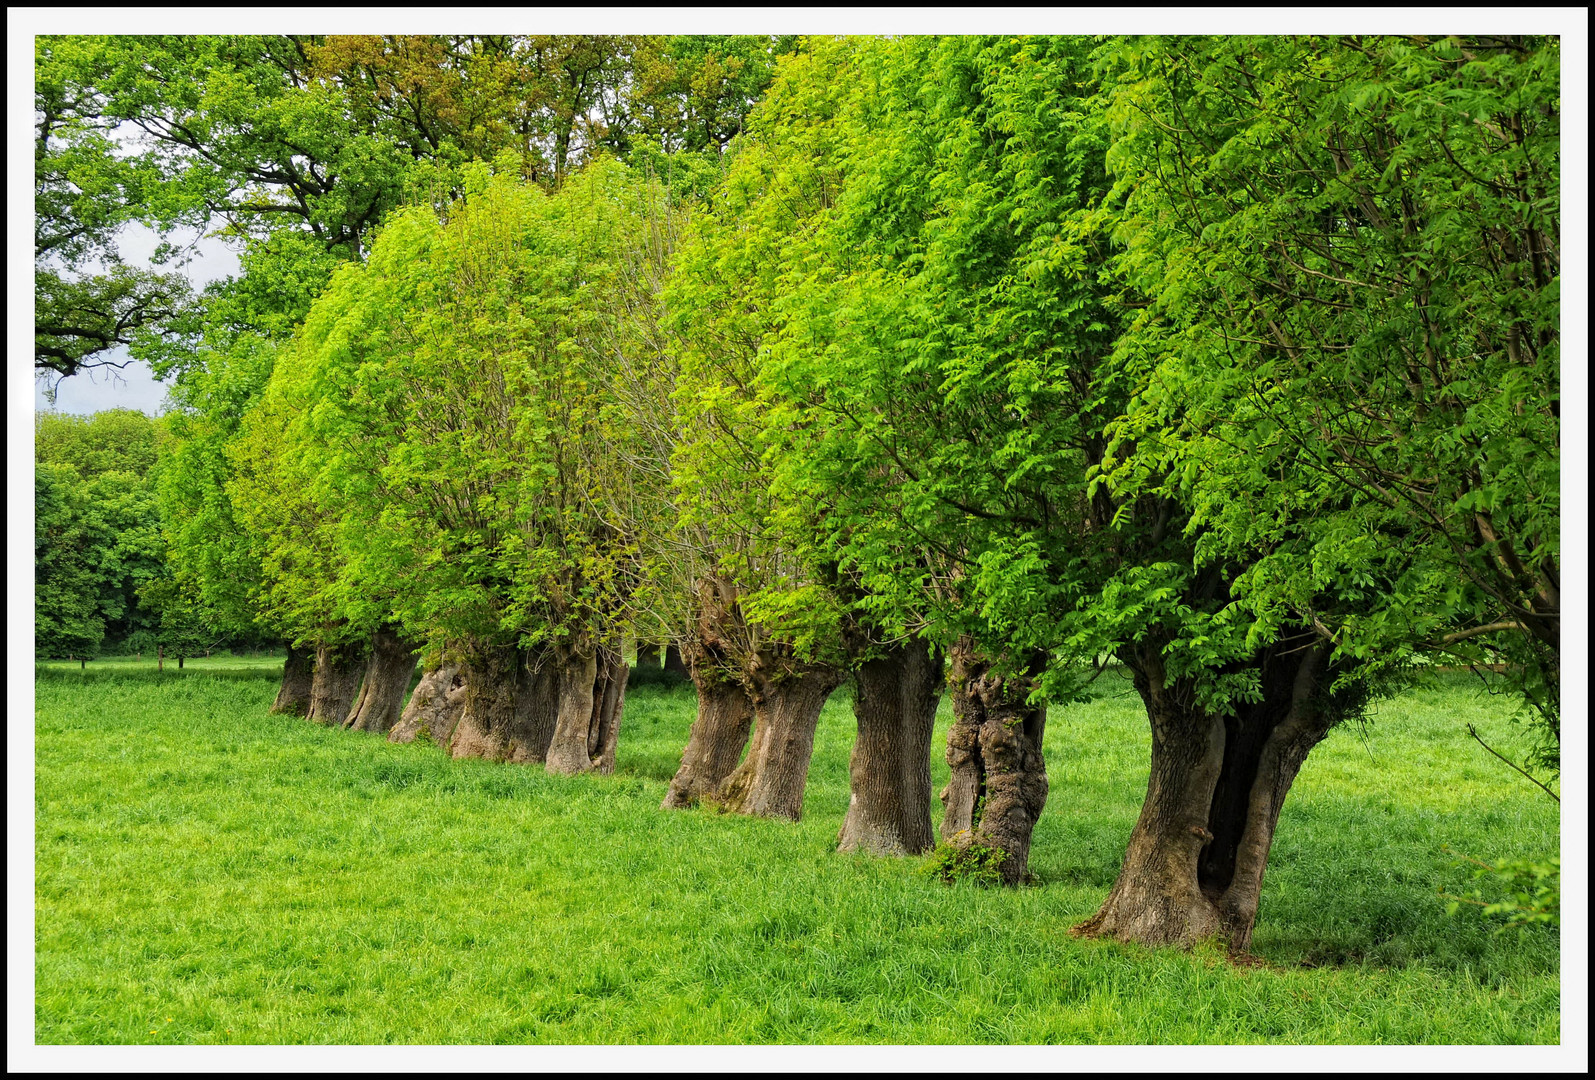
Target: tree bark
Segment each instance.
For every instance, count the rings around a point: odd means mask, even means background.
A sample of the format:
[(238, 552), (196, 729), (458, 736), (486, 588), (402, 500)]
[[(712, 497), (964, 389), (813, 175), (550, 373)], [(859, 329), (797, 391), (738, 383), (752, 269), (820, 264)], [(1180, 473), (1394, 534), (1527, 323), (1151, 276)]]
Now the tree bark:
[(698, 694), (698, 710), (680, 766), (661, 805), (661, 809), (686, 808), (704, 800), (718, 801), (724, 782), (736, 768), (747, 743), (754, 716), (753, 702), (746, 689), (738, 645), (747, 639), (735, 589), (728, 583), (711, 577), (700, 580), (695, 587), (696, 604), (689, 634), (667, 648), (667, 671), (671, 654), (684, 663)]
[(317, 646), (311, 692), (310, 707), (306, 717), (319, 723), (335, 726), (343, 725), (361, 685), (365, 667), (367, 644), (363, 643), (336, 646), (323, 644)]
[(359, 695), (344, 724), (348, 729), (385, 734), (398, 720), (418, 657), (417, 647), (403, 640), (389, 627), (381, 627), (373, 634), (372, 649)]
[(533, 664), (528, 652), (511, 645), (486, 645), (466, 649), (461, 668), (465, 690), (463, 708), (448, 745), (454, 758), (477, 757), (520, 764), (541, 762), (547, 752), (556, 697), (556, 673), (552, 664)]
[(589, 728), (587, 752), (595, 772), (603, 774), (613, 773), (629, 669), (618, 640), (600, 647), (596, 656), (593, 702), (593, 717)]
[(1251, 666), (1258, 670), (1263, 700), (1238, 704), (1228, 716), (1216, 716), (1197, 705), (1193, 685), (1186, 679), (1167, 679), (1155, 647), (1148, 646), (1127, 657), (1152, 727), (1152, 759), (1146, 799), (1129, 841), (1120, 874), (1102, 909), (1075, 932), (1152, 945), (1190, 945), (1207, 938), (1223, 938), (1237, 954), (1250, 948), (1264, 872), (1283, 801), (1304, 760), (1345, 709), (1358, 703), (1359, 691), (1323, 694), (1329, 646), (1320, 642), (1305, 648), (1277, 643), (1260, 653)]
[(458, 664), (445, 664), (425, 672), (398, 721), (388, 734), (389, 742), (408, 743), (419, 737), (428, 738), (444, 749), (449, 746), (464, 707), (464, 680)]
[(677, 643), (673, 642), (666, 645), (663, 664), (664, 671), (677, 675), (684, 679), (690, 678), (690, 673), (684, 660), (681, 646)]
[(827, 698), (843, 679), (842, 669), (828, 665), (795, 663), (766, 651), (749, 664), (748, 687), (754, 710), (754, 732), (746, 760), (722, 783), (720, 803), (725, 811), (801, 820), (802, 803), (819, 714)]
[(698, 692), (697, 714), (678, 770), (661, 805), (662, 809), (687, 808), (704, 799), (717, 799), (724, 781), (736, 767), (746, 745), (753, 720), (753, 704), (743, 686), (716, 664), (702, 659), (691, 666), (691, 675)]
[(289, 647), (279, 691), (270, 711), (278, 714), (306, 715), (309, 710), (313, 677), (312, 652), (306, 649)]
[(984, 848), (1003, 852), (998, 870), (1005, 885), (1019, 885), (1029, 879), (1028, 858), (1034, 825), (1046, 803), (1048, 783), (1042, 749), (1047, 708), (1025, 703), (1045, 662), (1045, 656), (1032, 657), (1024, 675), (1004, 677), (994, 672), (992, 663), (967, 636), (955, 643), (950, 653), (954, 719), (948, 738), (947, 759), (952, 772), (941, 796), (945, 809), (941, 830), (943, 839), (955, 849)]
[(546, 756), (546, 768), (549, 773), (570, 775), (589, 771), (594, 768), (588, 744), (595, 713), (594, 696), (598, 670), (598, 649), (591, 647), (555, 646), (553, 660), (558, 672), (559, 694), (555, 728)]
[(929, 753), (935, 715), (942, 688), (942, 656), (921, 639), (890, 647), (883, 656), (863, 662), (857, 670), (854, 705), (859, 730), (850, 761), (850, 803), (838, 836), (839, 851), (863, 850), (879, 854), (918, 854), (935, 846), (930, 812), (931, 788)]

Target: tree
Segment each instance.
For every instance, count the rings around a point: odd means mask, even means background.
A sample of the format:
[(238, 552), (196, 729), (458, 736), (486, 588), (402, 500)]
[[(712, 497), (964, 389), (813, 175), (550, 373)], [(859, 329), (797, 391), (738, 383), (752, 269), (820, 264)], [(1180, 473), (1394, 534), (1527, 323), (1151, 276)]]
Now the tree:
[(186, 308), (190, 289), (182, 276), (132, 268), (123, 262), (114, 240), (119, 229), (136, 215), (134, 209), (147, 187), (149, 176), (112, 152), (114, 120), (103, 115), (101, 100), (83, 83), (106, 72), (106, 53), (99, 43), (80, 39), (39, 38), (36, 43), (35, 84), (35, 369), (40, 375), (66, 377), (86, 368), (122, 368), (128, 361), (107, 355), (115, 349), (141, 343)]
[[(1290, 612), (1345, 656), (1396, 664), (1418, 649), (1467, 660), (1499, 660), (1540, 721), (1547, 764), (1559, 743), (1559, 42), (1553, 38), (1178, 39), (1138, 42), (1117, 53), (1115, 111), (1124, 129), (1113, 150), (1127, 190), (1124, 274), (1151, 301), (1123, 348), (1142, 390), (1119, 435), (1138, 444), (1139, 470), (1175, 477), (1214, 553), (1259, 546), (1264, 552), (1238, 587), (1246, 605), (1267, 617)], [(1363, 604), (1327, 612), (1312, 600), (1325, 589), (1362, 597)]]
[(134, 410), (112, 410), (85, 417), (38, 412), (35, 418), (36, 559), (36, 646), (42, 654), (84, 657), (96, 654), (106, 638), (118, 643), (155, 623), (157, 616), (139, 601), (140, 588), (160, 575), (165, 561), (159, 512), (153, 489), (157, 422)]
[(604, 513), (630, 439), (616, 422), (609, 356), (587, 346), (616, 272), (614, 244), (638, 228), (643, 192), (619, 163), (599, 161), (585, 169), (554, 197), (478, 166), (468, 170), (467, 196), (439, 215), (428, 205), (402, 211), (385, 226), (366, 266), (342, 270), (311, 312), (291, 363), (280, 365), (272, 383), (285, 403), (286, 451), (304, 470), (303, 496), (332, 527), (327, 550), (338, 564), (322, 597), (351, 624), (384, 610), (407, 630), (459, 657), (467, 699), (452, 741), (453, 752), (536, 762), (565, 773), (612, 766), (624, 678), (618, 646), (636, 578), (634, 544)]
[[(755, 112), (712, 205), (696, 216), (663, 297), (678, 371), (675, 399), (679, 430), (670, 465), (678, 503), (677, 542), (692, 607), (682, 652), (700, 697), (700, 710), (666, 807), (710, 797), (724, 809), (798, 819), (820, 708), (845, 675), (840, 603), (813, 566), (802, 561), (777, 526), (770, 486), (770, 399), (756, 383), (762, 344), (776, 325), (781, 273), (791, 241), (828, 205), (835, 166), (827, 157), (840, 85), (831, 77), (846, 67), (845, 45), (797, 53), (782, 62), (769, 96)], [(745, 761), (736, 766), (751, 720), (752, 732)]]

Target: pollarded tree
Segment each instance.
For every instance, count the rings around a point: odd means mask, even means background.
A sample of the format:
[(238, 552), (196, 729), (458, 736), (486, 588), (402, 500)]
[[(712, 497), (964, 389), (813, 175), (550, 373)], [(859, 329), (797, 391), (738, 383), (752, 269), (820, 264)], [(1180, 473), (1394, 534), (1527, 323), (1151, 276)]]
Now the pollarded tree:
[(1264, 641), (1255, 690), (1241, 694), (1222, 722), (1166, 661), (1212, 647), (1191, 637), (1136, 673), (1154, 718), (1154, 776), (1114, 892), (1085, 930), (1145, 941), (1183, 940), (1215, 931), (1246, 947), (1280, 806), (1307, 752), (1380, 674), (1423, 649), (1462, 649), (1497, 635), (1501, 652), (1522, 665), (1524, 692), (1554, 726), (1558, 658), (1556, 42), (1503, 40), (1160, 39), (1128, 45), (1118, 57), (1116, 102), (1125, 128), (1113, 154), (1128, 191), (1121, 273), (1152, 301), (1119, 348), (1121, 369), (1135, 391), (1107, 472), (1118, 491), (1172, 497), (1189, 507), (1198, 560), (1226, 594), (1225, 631)]
[[(1146, 388), (1121, 435), (1138, 441), (1145, 466), (1177, 474), (1216, 550), (1258, 545), (1268, 551), (1243, 583), (1249, 605), (1293, 612), (1344, 655), (1398, 660), (1415, 648), (1508, 663), (1514, 683), (1541, 719), (1552, 762), (1559, 732), (1559, 278), (1560, 46), (1554, 37), (1155, 40), (1128, 45), (1117, 57), (1115, 107), (1125, 128), (1114, 149), (1116, 165), (1134, 185), (1127, 204), (1125, 273), (1153, 302), (1128, 343)], [(1371, 609), (1333, 613), (1314, 608), (1313, 593), (1331, 584), (1367, 590)]]
[(231, 507), (250, 543), (250, 559), (259, 569), (254, 603), (289, 640), (291, 648), (302, 648), (313, 655), (306, 717), (326, 725), (343, 726), (349, 718), (369, 660), (373, 626), (367, 621), (351, 620), (341, 608), (335, 588), (345, 560), (338, 544), (341, 525), (335, 508), (317, 496), (302, 442), (294, 437), (314, 402), (303, 386), (300, 369), (286, 357), (279, 361), (260, 400), (247, 411), (226, 450), (232, 472), (226, 487)]
[(428, 206), (402, 211), (385, 228), (366, 266), (341, 272), (310, 314), (296, 359), (311, 407), (296, 438), (313, 467), (312, 491), (339, 518), (338, 548), (347, 560), (337, 585), (345, 604), (377, 587), (384, 590), (395, 618), (409, 631), (445, 646), (459, 657), (467, 699), (450, 744), (455, 753), (546, 763), (551, 772), (611, 769), (626, 673), (618, 646), (637, 576), (634, 542), (606, 512), (631, 438), (615, 403), (610, 356), (591, 347), (616, 275), (616, 243), (643, 223), (644, 186), (620, 164), (603, 160), (584, 170), (554, 197), (481, 167), (471, 171), (467, 196), (438, 217)]
[[(835, 197), (840, 174), (832, 157), (838, 138), (832, 119), (846, 94), (849, 42), (818, 43), (782, 60), (769, 94), (753, 113), (747, 137), (736, 144), (726, 181), (710, 206), (696, 216), (664, 294), (679, 372), (676, 396), (680, 430), (672, 464), (680, 513), (677, 536), (692, 565), (694, 606), (682, 652), (699, 692), (700, 711), (666, 806), (682, 806), (709, 797), (725, 809), (798, 819), (820, 708), (846, 675), (839, 600), (816, 566), (804, 560), (778, 526), (771, 490), (771, 398), (758, 384), (761, 347), (778, 325), (782, 275), (793, 239), (814, 224)], [(736, 766), (751, 720), (752, 736), (745, 761)]]
[[(1112, 318), (1102, 301), (1091, 218), (1104, 191), (1100, 125), (1086, 116), (1088, 44), (1070, 39), (904, 39), (859, 45), (847, 81), (852, 93), (834, 125), (846, 178), (822, 222), (792, 243), (779, 287), (781, 326), (761, 359), (760, 382), (779, 404), (769, 412), (782, 526), (849, 585), (862, 638), (859, 703), (878, 697), (867, 684), (878, 668), (894, 668), (892, 686), (907, 688), (909, 668), (925, 668), (925, 638), (951, 653), (955, 719), (943, 835), (958, 845), (996, 849), (1006, 881), (1025, 879), (1030, 832), (1047, 798), (1041, 739), (1047, 714), (1040, 682), (1048, 674), (1052, 700), (1067, 700), (1091, 672), (1090, 653), (1047, 668), (1051, 649), (1063, 643), (1059, 621), (1112, 560), (1102, 535), (1114, 507), (1084, 498), (1086, 470), (1100, 455), (1106, 411), (1093, 373), (1112, 341)], [(882, 709), (860, 708), (852, 806), (841, 843), (913, 849), (908, 821), (882, 825), (905, 805), (923, 819), (924, 750), (937, 697), (932, 684), (891, 723)], [(912, 781), (894, 763), (913, 757)]]

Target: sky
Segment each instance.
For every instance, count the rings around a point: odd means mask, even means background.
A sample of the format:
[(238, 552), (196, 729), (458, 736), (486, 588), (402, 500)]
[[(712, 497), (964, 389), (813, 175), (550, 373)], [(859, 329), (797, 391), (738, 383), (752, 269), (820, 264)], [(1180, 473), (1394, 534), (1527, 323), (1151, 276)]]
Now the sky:
[[(86, 414), (114, 408), (133, 408), (155, 416), (161, 411), (168, 387), (156, 380), (146, 364), (129, 358), (126, 349), (120, 347), (104, 355), (114, 361), (128, 360), (127, 368), (89, 370), (58, 381), (54, 407), (45, 398), (45, 382), (35, 382), (34, 409), (77, 414)], [(219, 238), (200, 237), (187, 264), (178, 268), (198, 290), (209, 282), (237, 274), (239, 266), (237, 253)], [(154, 267), (149, 258), (162, 237), (153, 229), (130, 223), (118, 233), (118, 250), (129, 265), (144, 268)], [(173, 240), (180, 243), (194, 238), (192, 231), (186, 235), (174, 234)], [(171, 271), (170, 264), (155, 269)]]

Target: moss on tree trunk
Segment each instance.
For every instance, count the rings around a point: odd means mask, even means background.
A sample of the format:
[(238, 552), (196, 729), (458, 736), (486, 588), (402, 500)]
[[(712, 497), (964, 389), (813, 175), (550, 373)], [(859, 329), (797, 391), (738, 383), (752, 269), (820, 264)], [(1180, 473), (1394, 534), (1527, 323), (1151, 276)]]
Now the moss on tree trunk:
[(954, 722), (948, 736), (947, 759), (952, 772), (941, 797), (945, 807), (941, 836), (956, 852), (994, 852), (998, 874), (1004, 884), (1017, 885), (1029, 879), (1028, 858), (1034, 826), (1047, 801), (1048, 783), (1042, 749), (1047, 709), (1026, 703), (1046, 658), (1033, 656), (1024, 672), (1002, 676), (972, 640), (966, 637), (955, 643), (950, 653)]

